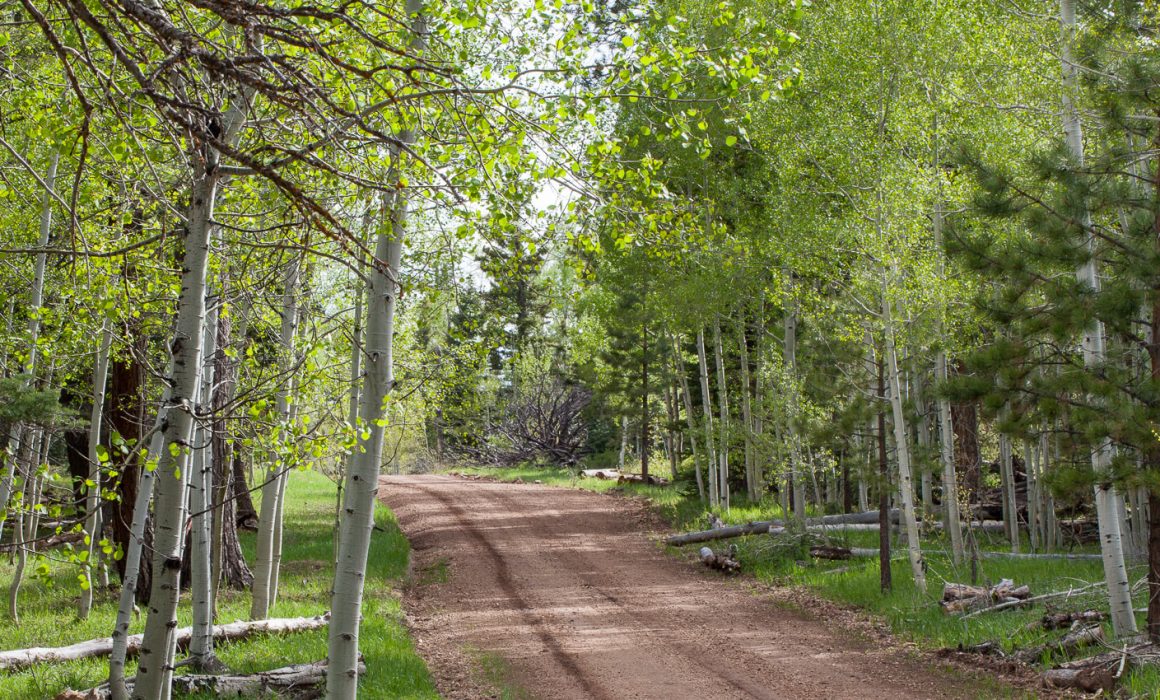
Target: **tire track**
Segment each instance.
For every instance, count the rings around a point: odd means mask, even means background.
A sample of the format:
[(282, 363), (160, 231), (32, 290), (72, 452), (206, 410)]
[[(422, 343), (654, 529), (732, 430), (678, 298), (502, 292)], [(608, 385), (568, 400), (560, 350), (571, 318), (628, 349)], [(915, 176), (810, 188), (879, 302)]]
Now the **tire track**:
[(623, 499), (570, 490), (435, 476), (384, 477), (380, 493), (415, 546), (413, 554), (420, 569), (449, 562), (450, 578), (413, 589), (405, 603), (417, 618), (416, 640), (448, 700), (494, 697), (495, 690), (479, 686), (478, 664), (461, 651), (470, 647), (507, 660), (506, 676), (537, 697), (615, 700), (644, 699), (826, 698), (853, 697), (877, 699), (994, 697), (997, 688), (979, 686), (973, 679), (950, 675), (903, 653), (852, 640), (847, 632), (775, 606), (739, 586), (665, 555), (640, 531), (639, 507)]

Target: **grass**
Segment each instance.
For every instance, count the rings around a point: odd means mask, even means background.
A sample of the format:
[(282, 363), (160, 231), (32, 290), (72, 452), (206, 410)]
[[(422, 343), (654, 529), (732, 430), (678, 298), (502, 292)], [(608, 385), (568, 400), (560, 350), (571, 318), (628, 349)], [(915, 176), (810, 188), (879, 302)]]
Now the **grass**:
[[(940, 534), (923, 538), (923, 549), (927, 567), (928, 593), (922, 594), (915, 588), (904, 548), (892, 541), (895, 557), (891, 565), (893, 588), (888, 594), (880, 591), (878, 559), (831, 561), (811, 559), (804, 539), (756, 536), (734, 539), (743, 569), (762, 582), (777, 586), (800, 585), (828, 600), (861, 608), (888, 624), (895, 635), (927, 649), (973, 645), (987, 641), (998, 641), (1006, 651), (1041, 646), (1059, 638), (1062, 632), (1043, 632), (1036, 623), (1044, 613), (1043, 605), (988, 614), (966, 620), (943, 612), (938, 604), (944, 581), (966, 583), (972, 579), (968, 566), (955, 567), (949, 552), (949, 544)], [(527, 466), (515, 468), (479, 468), (458, 471), (491, 476), (503, 481), (517, 480), (602, 492), (612, 491), (647, 499), (654, 510), (677, 530), (704, 530), (706, 509), (698, 499), (695, 488), (681, 483), (665, 487), (633, 483), (618, 485), (615, 481), (577, 478), (573, 473), (557, 469)], [(1097, 560), (1037, 560), (1000, 558), (980, 560), (977, 572), (978, 583), (994, 583), (1004, 578), (1029, 586), (1035, 595), (1103, 581), (1102, 564)], [(773, 502), (749, 503), (735, 497), (732, 509), (718, 514), (727, 525), (783, 517), (779, 506)], [(1140, 669), (1129, 674), (1121, 686), (1134, 696), (1160, 698), (1160, 669)], [(1089, 594), (1056, 603), (1056, 611), (1107, 608), (1099, 586)], [(853, 532), (829, 536), (832, 543), (857, 547), (878, 547), (878, 532)], [(980, 550), (1009, 551), (1009, 545), (1001, 535), (978, 534)], [(1147, 604), (1145, 590), (1135, 594), (1134, 605), (1138, 610)], [(1132, 581), (1144, 577), (1143, 565), (1130, 570)], [(1060, 662), (1047, 653), (1041, 661), (1045, 665)], [(1087, 546), (1074, 551), (1096, 553), (1096, 546)], [(687, 556), (686, 549), (669, 548), (677, 556)], [(1029, 543), (1024, 541), (1022, 551), (1030, 551)], [(1111, 639), (1111, 627), (1107, 623), (1106, 636)]]
[[(438, 698), (424, 662), (419, 658), (404, 626), (397, 589), (408, 574), (409, 546), (388, 509), (379, 505), (369, 554), (360, 643), (368, 669), (360, 684), (360, 699)], [(332, 572), (335, 486), (324, 476), (315, 472), (293, 473), (287, 488), (283, 561), (278, 601), (270, 613), (273, 617), (313, 616), (328, 610)], [(91, 616), (82, 622), (76, 619), (77, 590), (76, 568), (63, 563), (52, 563), (48, 581), (26, 580), (20, 599), (21, 624), (0, 624), (0, 649), (63, 645), (108, 635), (115, 617), (117, 592), (97, 591)], [(327, 658), (327, 631), (323, 629), (281, 636), (264, 636), (216, 646), (219, 658), (236, 672), (247, 673)], [(59, 664), (46, 664), (0, 677), (0, 698), (50, 698), (66, 687), (84, 689), (104, 682), (108, 671), (106, 659), (91, 659)], [(248, 619), (249, 592), (223, 590), (219, 597), (219, 622)], [(191, 624), (188, 595), (184, 595), (178, 618), (182, 627)], [(0, 582), (6, 589), (15, 568), (6, 561), (0, 562)], [(241, 533), (248, 562), (253, 562), (254, 533)], [(142, 632), (144, 618), (133, 621), (131, 632)]]

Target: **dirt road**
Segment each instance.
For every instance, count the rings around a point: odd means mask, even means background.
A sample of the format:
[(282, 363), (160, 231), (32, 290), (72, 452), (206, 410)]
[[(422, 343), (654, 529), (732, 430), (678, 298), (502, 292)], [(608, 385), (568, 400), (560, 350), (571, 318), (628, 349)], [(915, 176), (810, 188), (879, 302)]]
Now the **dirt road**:
[(644, 531), (654, 523), (641, 506), (627, 499), (535, 485), (503, 484), (444, 476), (385, 477), (380, 492), (412, 542), (417, 584), (406, 601), (412, 627), (445, 698), (493, 697), (486, 674), (516, 687), (516, 697), (624, 699), (633, 698), (975, 698), (995, 694), (977, 681), (869, 643), (751, 593), (743, 581), (731, 581), (665, 555)]

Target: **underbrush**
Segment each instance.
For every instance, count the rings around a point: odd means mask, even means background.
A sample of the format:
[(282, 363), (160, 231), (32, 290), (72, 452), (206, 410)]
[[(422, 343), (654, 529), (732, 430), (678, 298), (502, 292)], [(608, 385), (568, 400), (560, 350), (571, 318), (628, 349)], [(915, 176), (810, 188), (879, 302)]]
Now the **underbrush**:
[[(915, 588), (905, 550), (895, 533), (892, 537), (892, 590), (882, 593), (877, 558), (856, 558), (843, 561), (813, 560), (808, 551), (815, 535), (751, 536), (727, 541), (737, 545), (737, 555), (743, 570), (760, 581), (777, 586), (801, 586), (830, 601), (864, 610), (887, 623), (895, 635), (926, 649), (967, 647), (985, 642), (997, 642), (1005, 652), (1042, 646), (1060, 638), (1062, 632), (1045, 632), (1038, 623), (1045, 611), (1061, 612), (1108, 608), (1101, 585), (1088, 592), (1035, 606), (985, 613), (968, 619), (944, 613), (938, 603), (944, 582), (994, 584), (1005, 578), (1030, 587), (1033, 595), (1080, 588), (1103, 580), (1102, 564), (1097, 560), (980, 558), (974, 566), (953, 564), (948, 540), (940, 533), (925, 535), (922, 542), (928, 589), (924, 595)], [(611, 491), (646, 499), (657, 513), (678, 531), (706, 529), (708, 509), (699, 501), (695, 487), (685, 482), (662, 486), (584, 478), (566, 470), (529, 466), (503, 469), (488, 468), (460, 469), (461, 473), (484, 475), (504, 481), (516, 480), (602, 492)], [(770, 500), (753, 503), (735, 495), (731, 509), (717, 514), (726, 525), (783, 518), (780, 506)], [(1160, 697), (1160, 669), (1142, 669), (1130, 673), (1121, 683), (1122, 691), (1136, 697)], [(827, 544), (865, 548), (878, 548), (878, 532), (828, 533)], [(979, 551), (1009, 552), (1009, 544), (1002, 535), (975, 532)], [(1147, 606), (1146, 589), (1138, 585), (1133, 602), (1137, 611)], [(1145, 577), (1143, 564), (1129, 567), (1132, 582)], [(697, 547), (669, 548), (677, 556), (691, 556)], [(1047, 652), (1040, 661), (1044, 667), (1063, 661)], [(1098, 553), (1098, 547), (1090, 545), (1069, 550), (1078, 553)], [(1111, 623), (1105, 623), (1105, 637), (1111, 639)], [(1025, 538), (1020, 551), (1030, 552), (1030, 544)], [(1107, 651), (1106, 647), (1095, 647), (1092, 652)]]
[[(417, 655), (402, 621), (402, 613), (396, 589), (407, 575), (409, 546), (388, 509), (380, 505), (376, 511), (376, 525), (369, 554), (359, 643), (368, 669), (360, 684), (360, 698), (438, 698), (425, 664)], [(335, 485), (317, 472), (295, 472), (288, 481), (284, 528), (284, 548), (278, 599), (270, 613), (272, 617), (316, 616), (329, 608), (333, 568)], [(27, 579), (20, 597), (21, 623), (0, 625), (0, 649), (64, 645), (109, 635), (115, 620), (118, 591), (96, 591), (93, 609), (87, 621), (76, 620), (78, 594), (76, 566), (51, 561), (45, 580)], [(327, 630), (322, 629), (279, 636), (260, 636), (216, 646), (217, 655), (236, 673), (250, 673), (297, 663), (314, 662), (327, 657)], [(59, 664), (44, 664), (0, 677), (0, 698), (51, 698), (64, 688), (85, 689), (99, 684), (108, 677), (107, 659), (91, 659)], [(218, 601), (218, 624), (248, 619), (250, 596), (248, 591), (221, 590)], [(192, 624), (187, 592), (179, 609), (179, 626)], [(253, 562), (255, 534), (241, 533), (247, 561)], [(15, 569), (5, 560), (0, 563), (0, 584), (6, 588)], [(130, 633), (143, 632), (143, 616), (133, 620)], [(135, 665), (130, 663), (126, 673), (135, 674)]]

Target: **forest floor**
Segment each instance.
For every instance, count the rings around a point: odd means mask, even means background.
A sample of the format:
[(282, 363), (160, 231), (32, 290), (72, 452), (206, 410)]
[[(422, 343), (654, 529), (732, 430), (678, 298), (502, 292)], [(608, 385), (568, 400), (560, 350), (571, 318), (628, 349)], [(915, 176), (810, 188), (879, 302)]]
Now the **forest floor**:
[(381, 495), (412, 544), (412, 584), (404, 604), (419, 653), (426, 659), (444, 698), (664, 698), (687, 697), (737, 698), (832, 697), (898, 698), (1027, 696), (1034, 694), (1028, 684), (946, 664), (866, 625), (859, 625), (831, 604), (795, 593), (781, 595), (749, 577), (727, 578), (667, 555), (651, 537), (666, 532), (665, 525), (643, 501), (535, 484), (503, 483), (442, 475), (384, 477)]
[[(360, 644), (368, 670), (360, 682), (360, 697), (367, 700), (434, 699), (438, 696), (423, 661), (416, 654), (403, 623), (399, 597), (408, 569), (408, 545), (386, 507), (376, 509), (376, 526), (369, 555)], [(333, 540), (336, 487), (327, 477), (315, 471), (294, 472), (287, 486), (280, 593), (272, 617), (314, 616), (328, 610), (332, 580)], [(75, 620), (78, 594), (76, 566), (55, 558), (45, 561), (45, 576), (28, 577), (21, 595), (22, 623), (0, 622), (0, 650), (64, 645), (108, 635), (115, 619), (118, 590), (98, 590), (92, 613), (86, 621)], [(326, 658), (327, 632), (326, 628), (279, 636), (266, 635), (216, 645), (218, 657), (237, 673), (249, 673)], [(92, 658), (84, 660), (40, 665), (0, 674), (0, 699), (36, 700), (53, 697), (66, 688), (83, 689), (95, 686), (108, 678), (108, 659)], [(220, 592), (218, 623), (249, 619), (250, 593), (225, 589)], [(0, 557), (0, 584), (5, 590), (12, 579), (12, 568), (6, 557)], [(255, 533), (241, 532), (247, 562), (254, 562)], [(177, 614), (183, 627), (192, 621), (187, 591)], [(133, 619), (130, 632), (141, 632), (145, 615)], [(135, 662), (129, 662), (128, 674), (135, 673)]]

